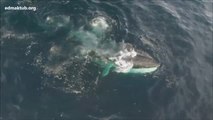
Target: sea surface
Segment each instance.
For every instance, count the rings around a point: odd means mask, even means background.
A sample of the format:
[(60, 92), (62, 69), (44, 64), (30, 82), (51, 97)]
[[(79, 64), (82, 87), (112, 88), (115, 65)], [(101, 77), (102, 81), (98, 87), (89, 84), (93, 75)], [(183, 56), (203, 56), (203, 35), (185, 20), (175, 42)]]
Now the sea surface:
[[(209, 0), (1, 0), (1, 18), (0, 32), (1, 48), (1, 109), (0, 120), (213, 120), (213, 1)], [(91, 20), (100, 16), (106, 18), (111, 30), (105, 34), (105, 38), (110, 41), (131, 43), (138, 49), (144, 50), (156, 59), (161, 65), (159, 69), (151, 74), (144, 75), (111, 73), (105, 77), (100, 76), (101, 71), (99, 67), (91, 64), (87, 57), (79, 57), (76, 46), (79, 45), (79, 41), (72, 41), (72, 39), (86, 40), (82, 43), (91, 47), (93, 45), (92, 41), (97, 38), (92, 35), (87, 27)], [(27, 6), (36, 7), (36, 11), (28, 10), (16, 11), (3, 9), (8, 6)], [(112, 46), (104, 46), (110, 50)]]

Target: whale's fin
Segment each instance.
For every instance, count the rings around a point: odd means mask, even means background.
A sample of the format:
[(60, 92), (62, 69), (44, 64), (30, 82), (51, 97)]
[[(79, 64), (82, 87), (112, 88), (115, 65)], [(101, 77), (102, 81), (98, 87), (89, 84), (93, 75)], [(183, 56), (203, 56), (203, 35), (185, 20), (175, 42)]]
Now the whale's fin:
[(111, 62), (109, 63), (108, 63), (105, 67), (102, 72), (102, 77), (104, 77), (108, 75), (110, 71), (114, 66), (115, 65)]

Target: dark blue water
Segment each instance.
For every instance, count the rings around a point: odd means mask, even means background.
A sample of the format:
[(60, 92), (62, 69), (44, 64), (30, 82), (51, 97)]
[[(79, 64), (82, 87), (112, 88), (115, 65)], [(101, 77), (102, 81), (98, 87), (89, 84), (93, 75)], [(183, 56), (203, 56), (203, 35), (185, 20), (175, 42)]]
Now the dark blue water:
[[(22, 0), (1, 0), (1, 26), (0, 30), (1, 36), (1, 109), (0, 120), (213, 120), (213, 42), (213, 1), (204, 0), (200, 1), (196, 0), (155, 0), (151, 1), (143, 0), (51, 0)], [(107, 34), (107, 39), (113, 40), (117, 42), (123, 41), (133, 44), (136, 48), (145, 50), (161, 63), (161, 67), (152, 74), (145, 75), (125, 75), (113, 73), (103, 78), (99, 76), (100, 69), (98, 66), (92, 65), (88, 59), (75, 58), (74, 48), (79, 42), (70, 42), (70, 35), (84, 25), (88, 24), (91, 19), (98, 16), (105, 16), (113, 27), (112, 31)], [(37, 7), (37, 11), (8, 11), (4, 10), (4, 6), (33, 6)]]

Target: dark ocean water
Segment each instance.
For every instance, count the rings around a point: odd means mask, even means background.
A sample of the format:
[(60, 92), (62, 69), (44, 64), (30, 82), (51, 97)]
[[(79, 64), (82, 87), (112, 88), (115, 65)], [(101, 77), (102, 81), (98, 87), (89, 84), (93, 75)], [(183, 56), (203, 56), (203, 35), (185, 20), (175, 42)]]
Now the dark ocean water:
[[(37, 0), (33, 1), (29, 0), (1, 0), (1, 94), (1, 109), (0, 120), (213, 120), (213, 30), (213, 2), (210, 0), (108, 0)], [(123, 40), (132, 44), (139, 49), (144, 49), (161, 63), (161, 67), (155, 72), (146, 76), (140, 75), (124, 75), (113, 73), (103, 78), (98, 75), (100, 71), (98, 67), (88, 63), (87, 59), (83, 59), (76, 58), (73, 52), (76, 43), (70, 43), (70, 35), (84, 25), (88, 24), (90, 20), (98, 16), (104, 16), (109, 22), (113, 29), (108, 35), (110, 39), (119, 42)], [(4, 6), (33, 6), (37, 7), (37, 11), (8, 11), (4, 10)]]

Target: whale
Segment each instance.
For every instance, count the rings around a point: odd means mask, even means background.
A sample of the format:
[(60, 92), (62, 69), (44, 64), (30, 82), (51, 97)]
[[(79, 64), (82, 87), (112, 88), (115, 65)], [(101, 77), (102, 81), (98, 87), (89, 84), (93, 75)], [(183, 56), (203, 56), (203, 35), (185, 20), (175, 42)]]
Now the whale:
[(145, 51), (140, 48), (136, 48), (133, 43), (127, 43), (123, 41), (121, 42), (116, 42), (115, 40), (111, 40), (107, 35), (113, 34), (111, 32), (113, 28), (113, 24), (110, 24), (112, 20), (111, 20), (106, 17), (102, 16), (97, 16), (90, 21), (88, 25), (84, 26), (78, 29), (80, 30), (75, 31), (70, 34), (72, 40), (78, 42), (80, 46), (76, 46), (76, 51), (83, 56), (90, 56), (90, 57), (95, 65), (96, 63), (102, 70), (101, 76), (106, 77), (109, 73), (113, 72), (121, 74), (142, 74), (142, 75), (151, 73), (155, 71), (159, 68), (160, 64), (157, 60)]
[[(96, 63), (101, 66), (102, 66), (103, 69), (102, 74), (103, 77), (107, 76), (110, 72), (114, 72), (122, 74), (138, 74), (143, 75), (152, 73), (157, 70), (160, 66), (160, 63), (150, 55), (146, 52), (141, 50), (134, 50), (133, 45), (129, 44), (130, 43), (125, 43), (124, 46), (125, 46), (124, 50), (120, 51), (119, 53), (112, 57), (104, 56), (106, 57), (100, 56), (98, 60), (96, 58)], [(126, 48), (130, 46), (132, 47), (130, 48)]]

